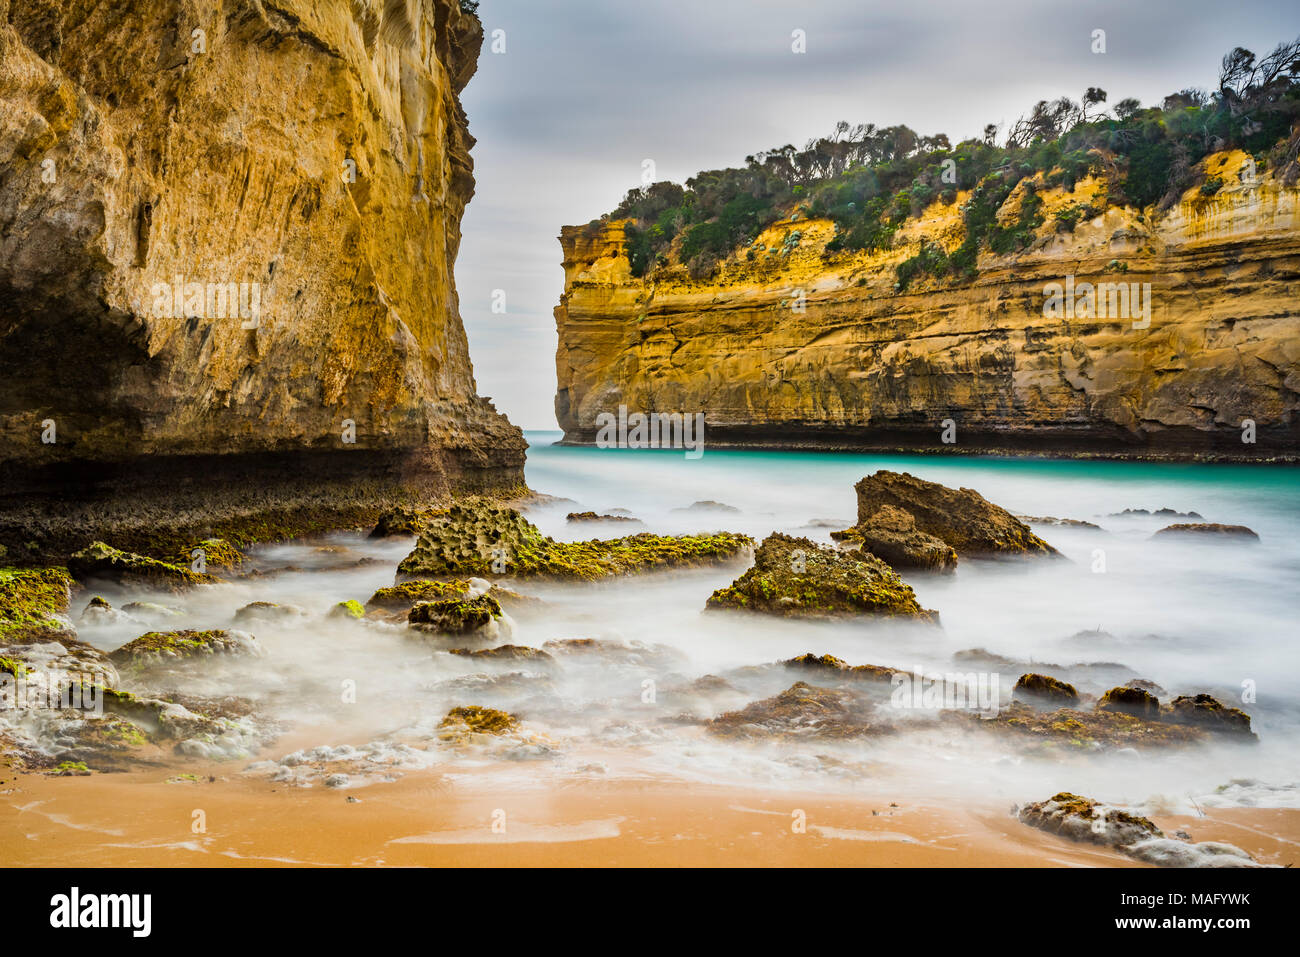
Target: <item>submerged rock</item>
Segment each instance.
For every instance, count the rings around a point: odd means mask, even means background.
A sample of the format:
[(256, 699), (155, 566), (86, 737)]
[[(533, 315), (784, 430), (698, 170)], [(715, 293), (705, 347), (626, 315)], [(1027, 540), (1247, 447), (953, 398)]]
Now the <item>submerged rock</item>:
[(960, 722), (983, 733), (1007, 734), (1009, 740), (1025, 750), (1105, 751), (1123, 748), (1148, 749), (1178, 747), (1205, 742), (1207, 734), (1201, 729), (1159, 720), (1150, 720), (1115, 711), (1085, 710), (1064, 707), (1051, 711), (1020, 701), (1014, 701), (1009, 705), (1001, 707), (993, 717), (987, 718), (967, 712), (949, 711), (944, 714), (946, 720)]
[(210, 583), (216, 580), (210, 575), (193, 572), (187, 565), (183, 566), (116, 549), (103, 542), (96, 541), (70, 557), (67, 570), (79, 581), (106, 581), (121, 585), (130, 585), (164, 589), (175, 591), (197, 584)]
[(788, 670), (805, 672), (817, 676), (817, 680), (829, 680), (837, 682), (867, 683), (885, 685), (891, 685), (895, 675), (901, 673), (894, 669), (871, 665), (851, 666), (839, 658), (829, 655), (818, 656), (810, 652), (801, 656), (778, 663)]
[(885, 506), (892, 506), (910, 514), (919, 530), (943, 541), (961, 555), (990, 557), (1016, 555), (1056, 556), (1060, 554), (1007, 510), (991, 503), (972, 489), (952, 489), (937, 483), (922, 480), (910, 474), (882, 470), (864, 478), (855, 485), (858, 499), (858, 521), (860, 525), (868, 522)]
[(675, 508), (671, 511), (678, 513), (721, 513), (736, 514), (740, 513), (740, 509), (720, 502), (709, 500), (695, 501), (691, 506)]
[(1111, 689), (1104, 694), (1096, 706), (1099, 711), (1112, 711), (1149, 719), (1157, 719), (1161, 713), (1158, 699), (1146, 690), (1134, 687), (1117, 687)]
[(729, 586), (715, 591), (707, 601), (707, 607), (741, 609), (785, 616), (826, 617), (848, 615), (874, 615), (936, 621), (936, 613), (920, 607), (913, 591), (888, 565), (873, 555), (841, 552), (806, 539), (773, 533), (757, 548), (754, 565)]
[(135, 618), (146, 621), (155, 620), (163, 620), (183, 617), (184, 613), (177, 609), (157, 603), (136, 601), (124, 604), (121, 609), (125, 613)]
[(1139, 718), (1160, 719), (1160, 700), (1152, 694), (1141, 688), (1113, 688), (1101, 696), (1101, 701), (1097, 702), (1097, 711), (1116, 711), (1120, 714), (1130, 714)]
[(912, 568), (949, 573), (955, 570), (959, 558), (954, 549), (939, 538), (919, 530), (914, 517), (909, 513), (891, 505), (884, 505), (867, 520), (850, 531), (865, 550), (896, 568)]
[(552, 665), (555, 661), (552, 655), (543, 650), (524, 646), (506, 644), (492, 648), (474, 650), (463, 648), (451, 649), (450, 654), (471, 658), (477, 661), (482, 660), (510, 662), (528, 662), (545, 665)]
[(1089, 521), (1067, 518), (1060, 518), (1052, 516), (1036, 516), (1018, 515), (1017, 518), (1026, 523), (1063, 527), (1084, 529), (1096, 531), (1102, 531), (1102, 527)]
[(213, 630), (206, 631), (181, 630), (161, 632), (149, 632), (110, 652), (109, 659), (122, 670), (142, 670), (217, 657), (260, 657), (264, 654), (253, 635), (241, 631)]
[(276, 622), (306, 617), (306, 612), (296, 606), (265, 601), (254, 601), (244, 606), (237, 611), (234, 617), (235, 623), (246, 622)]
[(421, 602), (412, 607), (408, 615), (410, 625), (421, 630), (445, 634), (468, 634), (486, 629), (502, 617), (501, 605), (493, 597), (482, 595), (474, 598), (452, 598)]
[(335, 618), (360, 619), (364, 617), (365, 610), (361, 603), (352, 598), (335, 604), (331, 609), (328, 617)]
[(550, 640), (544, 643), (543, 650), (556, 658), (569, 659), (576, 663), (587, 663), (595, 667), (605, 668), (612, 665), (658, 671), (664, 671), (681, 667), (687, 664), (688, 660), (679, 650), (667, 645), (646, 643), (635, 640), (620, 641), (584, 638)]
[(1110, 514), (1110, 517), (1144, 516), (1177, 517), (1201, 520), (1203, 517), (1195, 511), (1179, 512), (1168, 507), (1164, 507), (1153, 511), (1142, 509), (1127, 508), (1120, 512)]
[(1070, 706), (1078, 702), (1079, 696), (1074, 686), (1050, 676), (1034, 673), (1023, 674), (1018, 680), (1013, 690), (1013, 698), (1037, 704), (1045, 704), (1055, 707)]
[(571, 512), (566, 515), (566, 521), (570, 523), (625, 523), (642, 524), (639, 519), (630, 516), (611, 514), (599, 514), (593, 511), (586, 511), (582, 512)]
[(1233, 538), (1242, 540), (1259, 541), (1259, 535), (1247, 526), (1210, 523), (1181, 523), (1167, 526), (1154, 533), (1153, 538), (1189, 537), (1216, 538)]
[(515, 510), (489, 504), (455, 505), (444, 515), (432, 520), (421, 534), (413, 551), (397, 567), (400, 576), (437, 578), (455, 576), (504, 577), (508, 576), (592, 580), (632, 572), (728, 562), (744, 554), (753, 542), (748, 537), (724, 532), (706, 535), (660, 536), (644, 533), (616, 539), (560, 543), (544, 535)]
[(111, 604), (100, 596), (94, 596), (83, 609), (78, 618), (78, 624), (90, 627), (98, 627), (115, 623), (124, 619), (123, 613), (112, 608)]
[(848, 691), (814, 686), (800, 681), (773, 697), (751, 703), (741, 710), (724, 713), (710, 721), (707, 726), (712, 733), (726, 737), (744, 739), (805, 736), (831, 738), (856, 737), (884, 730), (884, 723), (874, 724), (869, 720), (874, 709), (871, 703)]
[(1118, 848), (1151, 838), (1164, 836), (1159, 828), (1148, 819), (1068, 792), (1060, 792), (1047, 800), (1028, 804), (1019, 810), (1018, 817), (1022, 823), (1077, 841), (1089, 842)]
[(1068, 792), (1061, 792), (1046, 800), (1025, 805), (1018, 812), (1018, 818), (1023, 823), (1077, 842), (1085, 842), (1106, 846), (1139, 860), (1159, 866), (1190, 867), (1260, 867), (1246, 852), (1234, 846), (1217, 842), (1193, 843), (1170, 839), (1148, 818)]
[(1251, 717), (1239, 709), (1226, 706), (1210, 695), (1201, 693), (1193, 696), (1180, 696), (1174, 699), (1162, 714), (1166, 719), (1179, 724), (1198, 727), (1214, 733), (1256, 739), (1256, 735), (1251, 731)]

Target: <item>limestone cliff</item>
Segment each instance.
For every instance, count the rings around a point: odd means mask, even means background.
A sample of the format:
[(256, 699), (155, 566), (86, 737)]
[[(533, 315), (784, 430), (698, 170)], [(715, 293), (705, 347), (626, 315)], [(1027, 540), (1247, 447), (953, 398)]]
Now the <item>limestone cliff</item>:
[[(556, 413), (568, 442), (592, 442), (601, 411), (706, 412), (707, 443), (783, 447), (995, 449), (1158, 456), (1293, 457), (1300, 447), (1300, 191), (1254, 169), (1243, 152), (1222, 152), (1205, 158), (1204, 168), (1226, 184), (1213, 196), (1193, 188), (1165, 212), (1087, 202), (1105, 192), (1104, 176), (1081, 180), (1070, 192), (1033, 177), (1047, 217), (1026, 249), (1003, 256), (982, 251), (974, 280), (920, 277), (900, 292), (895, 269), (927, 241), (950, 251), (962, 240), (961, 192), (950, 206), (937, 202), (903, 228), (889, 251), (825, 254), (835, 226), (827, 220), (782, 218), (703, 281), (692, 280), (683, 266), (662, 265), (643, 279), (632, 278), (620, 220), (562, 229), (566, 290), (555, 312), (558, 332)], [(1137, 310), (1114, 310), (1107, 291), (1096, 307), (1054, 311), (1047, 299), (1052, 282), (1084, 291), (1083, 283), (1150, 284), (1149, 325)], [(1068, 206), (1087, 208), (1092, 216), (1068, 231), (1053, 224), (1050, 213)], [(1027, 184), (1019, 185), (998, 215), (1013, 220)], [(1253, 443), (1242, 441), (1247, 418), (1255, 423)]]
[(11, 492), (85, 483), (88, 474), (124, 485), (195, 479), (207, 485), (324, 478), (430, 491), (512, 484), (522, 479), (523, 436), (476, 393), (453, 277), (462, 212), (473, 191), (471, 137), (457, 96), (475, 70), (483, 29), (455, 0), (76, 0), (0, 0), (0, 435), (0, 467)]

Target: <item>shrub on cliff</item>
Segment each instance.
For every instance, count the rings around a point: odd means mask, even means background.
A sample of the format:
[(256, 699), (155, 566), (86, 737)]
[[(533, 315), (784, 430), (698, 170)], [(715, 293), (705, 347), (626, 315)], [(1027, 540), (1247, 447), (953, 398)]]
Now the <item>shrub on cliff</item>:
[[(837, 233), (826, 246), (827, 253), (888, 249), (899, 225), (918, 216), (938, 196), (953, 202), (957, 189), (975, 189), (964, 211), (966, 239), (948, 259), (952, 275), (971, 277), (981, 248), (1001, 254), (1025, 247), (1042, 221), (1036, 198), (1024, 205), (1018, 223), (998, 225), (995, 213), (1021, 180), (1042, 175), (1045, 186), (1070, 190), (1089, 172), (1107, 177), (1107, 202), (1140, 206), (1170, 203), (1196, 182), (1195, 165), (1213, 150), (1237, 147), (1262, 156), (1288, 137), (1300, 114), (1300, 42), (1285, 43), (1258, 62), (1252, 53), (1238, 48), (1224, 58), (1219, 89), (1210, 94), (1187, 89), (1166, 97), (1161, 105), (1143, 109), (1135, 99), (1121, 99), (1110, 116), (1104, 110), (1106, 91), (1090, 87), (1077, 102), (1066, 98), (1038, 103), (1014, 125), (1002, 147), (995, 142), (996, 127), (986, 128), (985, 137), (952, 145), (946, 135), (922, 136), (905, 126), (881, 128), (840, 122), (832, 135), (808, 142), (802, 150), (789, 144), (746, 157), (745, 167), (701, 172), (683, 187), (662, 182), (630, 191), (613, 215), (634, 221), (627, 243), (633, 274), (639, 277), (672, 255), (675, 234), (684, 233), (674, 258), (684, 265), (706, 254), (721, 260), (754, 240), (764, 226), (793, 212), (832, 219)], [(1272, 160), (1291, 181), (1300, 177), (1296, 151), (1288, 149)]]

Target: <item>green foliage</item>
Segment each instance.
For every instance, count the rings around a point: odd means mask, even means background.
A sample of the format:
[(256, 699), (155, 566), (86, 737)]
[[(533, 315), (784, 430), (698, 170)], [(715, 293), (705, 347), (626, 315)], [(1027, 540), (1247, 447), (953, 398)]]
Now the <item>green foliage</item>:
[(896, 267), (897, 291), (905, 291), (913, 279), (922, 274), (926, 274), (936, 277), (946, 274), (950, 267), (949, 258), (938, 244), (923, 240), (919, 253), (903, 261)]
[[(958, 189), (976, 188), (962, 213), (968, 236), (948, 258), (948, 271), (970, 277), (982, 248), (1000, 254), (1025, 247), (1043, 221), (1040, 198), (1028, 195), (1017, 223), (997, 225), (996, 212), (1022, 178), (1039, 176), (1044, 187), (1071, 190), (1086, 175), (1103, 172), (1111, 179), (1106, 201), (1142, 207), (1169, 202), (1195, 183), (1195, 165), (1211, 151), (1239, 147), (1259, 157), (1270, 153), (1300, 118), (1300, 41), (1282, 45), (1258, 64), (1250, 51), (1236, 50), (1224, 59), (1220, 88), (1211, 94), (1189, 89), (1169, 95), (1160, 106), (1144, 108), (1132, 98), (1118, 100), (1111, 115), (1104, 112), (1107, 92), (1090, 87), (1078, 103), (1067, 98), (1041, 102), (1013, 127), (1004, 146), (995, 144), (996, 127), (986, 128), (983, 138), (952, 145), (946, 135), (921, 136), (906, 127), (838, 124), (834, 134), (809, 142), (801, 151), (790, 144), (749, 156), (744, 167), (702, 172), (682, 185), (659, 183), (631, 190), (610, 218), (627, 219), (627, 252), (634, 276), (643, 276), (663, 263), (689, 264), (691, 275), (711, 275), (717, 263), (749, 245), (765, 226), (781, 218), (828, 217), (837, 227), (826, 254), (890, 249), (896, 230), (936, 201), (954, 203)], [(1074, 206), (1055, 215), (1056, 228), (1067, 232), (1096, 211)], [(933, 269), (937, 258), (924, 250), (904, 272), (908, 278)]]

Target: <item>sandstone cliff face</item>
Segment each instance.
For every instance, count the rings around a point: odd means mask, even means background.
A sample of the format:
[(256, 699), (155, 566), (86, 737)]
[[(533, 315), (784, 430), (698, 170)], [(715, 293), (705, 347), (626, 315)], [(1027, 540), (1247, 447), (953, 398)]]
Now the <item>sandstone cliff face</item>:
[[(892, 251), (822, 256), (834, 224), (817, 220), (780, 221), (761, 234), (752, 248), (726, 259), (713, 279), (693, 282), (682, 267), (662, 267), (642, 280), (631, 277), (621, 222), (562, 229), (566, 288), (555, 314), (559, 336), (556, 411), (568, 442), (592, 442), (598, 413), (618, 411), (706, 412), (709, 445), (996, 449), (1148, 455), (1295, 456), (1300, 447), (1300, 190), (1251, 172), (1244, 153), (1219, 153), (1204, 162), (1226, 185), (1214, 196), (1191, 190), (1167, 212), (1112, 207), (1069, 232), (1055, 230), (1051, 212), (1099, 197), (1106, 185), (1095, 178), (1079, 182), (1073, 192), (1041, 189), (1046, 222), (1027, 249), (1002, 257), (983, 252), (974, 281), (924, 278), (897, 292), (895, 267), (928, 240), (950, 251), (962, 240), (960, 205), (934, 205), (900, 232)], [(1150, 283), (1150, 316), (1111, 313), (1108, 295), (1095, 314), (1045, 315), (1047, 284)], [(1017, 215), (1023, 183), (999, 213)], [(955, 444), (943, 444), (944, 419), (955, 425)], [(1247, 418), (1255, 423), (1254, 444), (1241, 441)]]
[(476, 393), (453, 277), (462, 212), (473, 191), (471, 137), (457, 96), (474, 71), (483, 31), (455, 0), (77, 0), (0, 0), (0, 426), (0, 469), (12, 487), (41, 487), (45, 475), (69, 476), (67, 462), (116, 476), (204, 473), (205, 480), (311, 470), (333, 477), (371, 475), (429, 489), (510, 484), (522, 480), (523, 436)]

